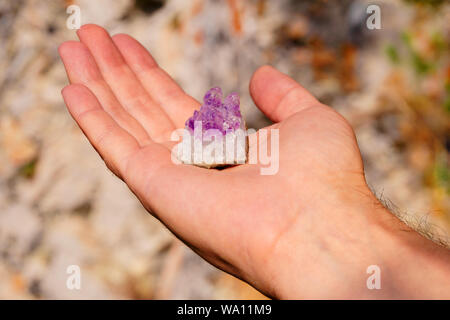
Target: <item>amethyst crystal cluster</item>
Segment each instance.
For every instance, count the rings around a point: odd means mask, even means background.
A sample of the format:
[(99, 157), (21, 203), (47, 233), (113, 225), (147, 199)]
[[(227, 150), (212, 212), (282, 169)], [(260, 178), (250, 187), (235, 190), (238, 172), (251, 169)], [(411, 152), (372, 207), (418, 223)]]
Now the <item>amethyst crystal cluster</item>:
[(179, 160), (185, 164), (191, 164), (202, 167), (209, 168), (246, 163), (248, 148), (248, 138), (246, 132), (245, 122), (242, 118), (240, 110), (240, 101), (237, 93), (230, 93), (224, 100), (221, 88), (212, 88), (204, 95), (204, 102), (200, 109), (193, 114), (185, 123), (185, 131), (183, 135), (183, 141), (177, 147), (176, 153)]
[(194, 130), (196, 121), (201, 121), (202, 125), (202, 132), (204, 133), (208, 130), (213, 129), (217, 129), (224, 135), (241, 127), (242, 118), (241, 116), (239, 95), (236, 93), (230, 93), (224, 100), (221, 88), (217, 87), (209, 90), (204, 97), (204, 102), (199, 111), (195, 111), (192, 117), (187, 120), (185, 124), (187, 129), (192, 133)]

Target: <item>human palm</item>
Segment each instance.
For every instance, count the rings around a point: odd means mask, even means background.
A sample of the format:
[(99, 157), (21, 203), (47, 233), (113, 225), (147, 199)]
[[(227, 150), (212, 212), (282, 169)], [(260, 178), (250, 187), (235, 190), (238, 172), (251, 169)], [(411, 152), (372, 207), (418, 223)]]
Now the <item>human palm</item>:
[[(129, 186), (149, 212), (159, 219), (174, 233), (204, 258), (219, 267), (245, 280), (269, 295), (278, 296), (280, 290), (276, 281), (282, 256), (289, 262), (284, 272), (290, 272), (289, 259), (294, 254), (305, 262), (297, 267), (311, 275), (315, 274), (311, 260), (319, 261), (325, 257), (329, 243), (323, 240), (323, 235), (333, 233), (344, 236), (355, 227), (347, 221), (353, 217), (353, 212), (332, 209), (342, 207), (357, 194), (371, 195), (366, 186), (360, 153), (351, 127), (338, 113), (320, 103), (292, 79), (270, 67), (261, 67), (254, 75), (250, 84), (250, 92), (257, 106), (276, 123), (270, 129), (279, 129), (279, 171), (273, 175), (260, 175), (261, 164), (246, 164), (221, 170), (210, 170), (192, 166), (174, 164), (171, 160), (171, 134), (175, 129), (184, 127), (184, 122), (200, 104), (181, 89), (155, 62), (149, 53), (136, 40), (126, 35), (117, 35), (111, 38), (105, 30), (95, 25), (85, 25), (78, 32), (80, 41), (64, 42), (59, 50), (71, 84), (63, 89), (63, 96), (70, 112), (109, 168)], [(306, 289), (309, 280), (300, 280)]]

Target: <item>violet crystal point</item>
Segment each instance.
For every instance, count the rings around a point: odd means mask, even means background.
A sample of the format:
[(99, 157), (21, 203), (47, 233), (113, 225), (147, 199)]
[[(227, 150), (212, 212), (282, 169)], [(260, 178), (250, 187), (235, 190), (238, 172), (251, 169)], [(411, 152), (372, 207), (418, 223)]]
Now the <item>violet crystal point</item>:
[(240, 106), (239, 95), (236, 93), (231, 93), (223, 100), (222, 90), (217, 87), (209, 90), (204, 97), (204, 102), (199, 111), (195, 111), (192, 117), (189, 118), (186, 122), (186, 128), (192, 132), (194, 131), (196, 121), (201, 121), (203, 133), (208, 130), (213, 129), (217, 129), (224, 135), (231, 131), (237, 130), (241, 125), (242, 119), (240, 111)]
[(195, 111), (191, 117), (185, 122), (185, 134), (183, 137), (183, 141), (178, 147), (177, 153), (178, 159), (187, 164), (192, 164), (204, 167), (213, 167), (244, 163), (247, 158), (247, 139), (245, 123), (240, 112), (240, 101), (238, 93), (230, 93), (224, 100), (221, 88), (216, 87), (209, 90), (204, 97), (204, 102), (200, 109)]

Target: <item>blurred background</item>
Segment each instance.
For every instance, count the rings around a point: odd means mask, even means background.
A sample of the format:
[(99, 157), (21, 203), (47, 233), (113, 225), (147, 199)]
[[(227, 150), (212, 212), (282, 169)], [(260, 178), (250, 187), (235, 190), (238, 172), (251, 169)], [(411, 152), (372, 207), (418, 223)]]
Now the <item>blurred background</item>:
[[(211, 86), (220, 86), (227, 92), (234, 90), (240, 92), (243, 111), (250, 127), (259, 128), (269, 123), (253, 104), (248, 92), (248, 83), (252, 73), (262, 64), (270, 64), (291, 75), (320, 99), (342, 113), (354, 127), (364, 159), (368, 182), (376, 193), (396, 206), (406, 217), (423, 225), (430, 224), (443, 234), (450, 230), (450, 177), (449, 160), (450, 138), (450, 2), (443, 0), (352, 1), (236, 0), (0, 0), (0, 298), (51, 299), (103, 298), (168, 299), (259, 299), (264, 297), (245, 284), (212, 267), (179, 242), (155, 219), (148, 215), (124, 184), (109, 172), (66, 111), (59, 91), (68, 83), (56, 49), (64, 40), (76, 40), (75, 30), (66, 28), (67, 6), (75, 4), (81, 8), (81, 23), (98, 23), (113, 33), (129, 33), (143, 43), (160, 63), (189, 93), (199, 100)], [(369, 30), (366, 26), (368, 4), (378, 4), (381, 9), (381, 29)], [(68, 265), (81, 266), (81, 290), (68, 290), (66, 286)]]

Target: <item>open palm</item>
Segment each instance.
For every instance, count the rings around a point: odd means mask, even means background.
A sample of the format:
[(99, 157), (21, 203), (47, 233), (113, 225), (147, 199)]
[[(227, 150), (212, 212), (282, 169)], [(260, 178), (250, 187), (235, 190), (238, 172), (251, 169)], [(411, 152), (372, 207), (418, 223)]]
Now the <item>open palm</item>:
[[(262, 291), (273, 296), (279, 295), (278, 283), (282, 282), (277, 273), (292, 270), (279, 265), (282, 258), (288, 266), (294, 255), (303, 259), (304, 263), (298, 267), (312, 278), (317, 270), (313, 270), (311, 260), (319, 262), (328, 254), (327, 248), (332, 245), (324, 240), (323, 235), (332, 233), (344, 238), (356, 225), (348, 222), (354, 212), (329, 209), (342, 207), (357, 194), (370, 195), (365, 183), (361, 158), (352, 128), (341, 116), (328, 107), (323, 105), (292, 79), (267, 65), (255, 72), (250, 84), (250, 92), (257, 106), (274, 122), (273, 128), (279, 129), (279, 171), (273, 175), (260, 175), (260, 165), (247, 164), (222, 170), (212, 170), (172, 163), (170, 155), (170, 135), (175, 129), (184, 127), (184, 121), (201, 105), (181, 89), (156, 63), (146, 49), (130, 36), (122, 34), (111, 37), (101, 26), (85, 25), (77, 32), (81, 41), (69, 41), (61, 45), (59, 50), (71, 84), (63, 89), (63, 97), (71, 114), (110, 169), (127, 184), (149, 211), (195, 251), (215, 265), (247, 281)], [(307, 290), (309, 279), (296, 280)]]

